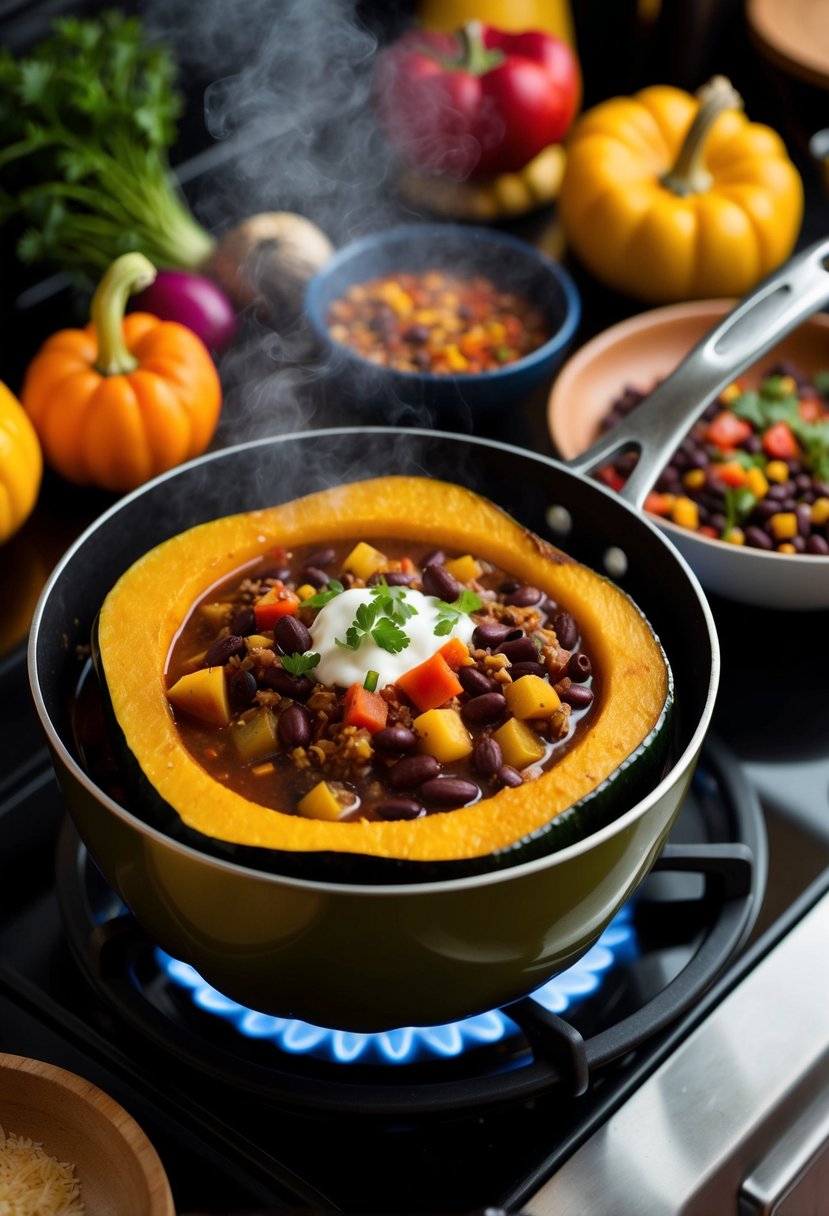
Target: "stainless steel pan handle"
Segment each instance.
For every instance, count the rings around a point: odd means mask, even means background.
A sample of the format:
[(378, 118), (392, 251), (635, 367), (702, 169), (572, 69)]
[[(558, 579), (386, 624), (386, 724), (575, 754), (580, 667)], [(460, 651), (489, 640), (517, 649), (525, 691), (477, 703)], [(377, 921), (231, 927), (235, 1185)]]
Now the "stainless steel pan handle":
[(567, 465), (576, 472), (588, 473), (625, 450), (634, 449), (640, 453), (637, 463), (620, 495), (640, 508), (653, 482), (703, 409), (736, 377), (798, 325), (829, 301), (829, 238), (823, 239), (786, 262), (744, 299), (696, 345), (675, 370), (618, 426)]

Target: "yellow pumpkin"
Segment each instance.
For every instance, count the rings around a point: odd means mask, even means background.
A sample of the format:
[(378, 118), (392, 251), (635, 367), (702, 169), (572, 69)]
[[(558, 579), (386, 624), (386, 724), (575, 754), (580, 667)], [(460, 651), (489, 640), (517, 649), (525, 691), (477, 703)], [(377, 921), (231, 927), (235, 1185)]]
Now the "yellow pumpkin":
[(28, 517), (36, 503), (42, 476), (42, 454), (35, 429), (19, 402), (7, 387), (0, 382), (0, 544), (4, 543), (18, 530)]
[(695, 97), (670, 86), (651, 86), (630, 97), (615, 97), (588, 110), (572, 127), (559, 202), (560, 214), (570, 246), (594, 276), (613, 289), (653, 304), (695, 298), (742, 296), (791, 253), (800, 229), (803, 205), (802, 182), (779, 136), (767, 126), (751, 123), (738, 108), (742, 102), (727, 80), (718, 76)]

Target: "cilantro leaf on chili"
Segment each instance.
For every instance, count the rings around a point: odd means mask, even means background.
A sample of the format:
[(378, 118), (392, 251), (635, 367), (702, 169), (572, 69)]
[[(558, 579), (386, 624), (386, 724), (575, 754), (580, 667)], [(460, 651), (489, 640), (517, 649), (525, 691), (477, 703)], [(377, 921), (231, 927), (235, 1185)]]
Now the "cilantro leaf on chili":
[(433, 631), (436, 636), (444, 636), (448, 635), (462, 614), (469, 614), (480, 609), (482, 605), (480, 597), (466, 587), (452, 604), (445, 601), (438, 601), (438, 609), (439, 619)]
[(282, 658), (282, 667), (291, 674), (296, 676), (300, 676), (311, 670), (319, 664), (321, 657), (319, 653), (311, 652), (303, 654), (295, 651), (291, 656), (285, 655)]
[(334, 579), (330, 579), (326, 589), (303, 601), (302, 607), (321, 608), (335, 597), (343, 592), (344, 588), (342, 583)]
[(395, 655), (410, 645), (410, 638), (390, 617), (386, 616), (380, 619), (371, 631), (371, 636), (379, 647)]

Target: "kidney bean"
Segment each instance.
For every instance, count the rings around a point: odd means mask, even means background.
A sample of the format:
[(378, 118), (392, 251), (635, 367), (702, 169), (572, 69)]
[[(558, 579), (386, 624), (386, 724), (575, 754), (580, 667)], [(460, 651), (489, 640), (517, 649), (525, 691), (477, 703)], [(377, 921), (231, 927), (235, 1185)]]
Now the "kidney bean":
[(445, 553), (440, 549), (429, 552), (421, 561), (421, 567), (425, 570), (426, 567), (434, 564), (438, 564), (442, 565), (446, 560)]
[(231, 633), (237, 635), (244, 637), (248, 636), (256, 632), (258, 628), (254, 611), (252, 607), (243, 607), (234, 614), (231, 624)]
[(322, 589), (328, 585), (330, 576), (326, 571), (312, 566), (307, 565), (303, 567), (302, 576), (302, 581), (310, 584), (318, 589)]
[(790, 488), (787, 483), (783, 484), (777, 483), (770, 486), (765, 497), (770, 500), (781, 501), (789, 496)]
[(811, 510), (808, 504), (801, 503), (796, 506), (795, 511), (798, 524), (798, 531), (801, 536), (808, 538), (811, 533)]
[(230, 658), (245, 652), (246, 648), (244, 638), (238, 635), (230, 634), (215, 641), (208, 649), (205, 655), (203, 666), (208, 667), (224, 666)]
[(390, 785), (394, 790), (413, 788), (420, 786), (425, 782), (436, 777), (441, 771), (441, 765), (433, 756), (426, 754), (419, 754), (405, 757), (388, 770), (387, 778)]
[(573, 650), (578, 642), (579, 630), (575, 620), (569, 612), (559, 612), (553, 618), (551, 624), (557, 638), (559, 646), (567, 650)]
[(543, 592), (538, 588), (528, 585), (524, 585), (518, 587), (515, 591), (505, 595), (504, 600), (505, 604), (518, 607), (528, 607), (538, 604), (543, 598)]
[(425, 800), (438, 806), (447, 807), (456, 807), (471, 804), (479, 795), (480, 791), (478, 786), (473, 782), (461, 778), (445, 777), (436, 777), (424, 783), (420, 788), (419, 792)]
[(502, 716), (506, 709), (506, 699), (501, 693), (491, 692), (476, 697), (465, 703), (461, 710), (461, 716), (465, 722), (476, 725), (490, 723)]
[(497, 649), (497, 653), (505, 655), (512, 662), (537, 661), (540, 652), (534, 640), (528, 636), (524, 635), (522, 637), (502, 643)]
[(485, 622), (476, 626), (472, 638), (473, 645), (477, 648), (489, 648), (497, 646), (504, 642), (508, 638), (522, 636), (523, 632), (515, 627), (499, 622)]
[(498, 779), (503, 786), (512, 787), (516, 787), (523, 784), (523, 778), (520, 772), (513, 767), (505, 764), (498, 769), (497, 774)]
[(295, 676), (282, 668), (273, 666), (265, 669), (260, 676), (262, 683), (277, 692), (282, 696), (289, 697), (295, 701), (306, 701), (314, 688), (314, 683), (307, 676)]
[(748, 546), (764, 550), (771, 550), (774, 546), (771, 537), (762, 528), (752, 525), (745, 528), (745, 541)]
[(256, 679), (252, 671), (236, 667), (227, 667), (226, 674), (230, 694), (235, 706), (246, 707), (252, 704), (258, 687)]
[(257, 576), (261, 580), (273, 580), (287, 583), (292, 580), (292, 571), (290, 567), (284, 565), (282, 566), (274, 567), (262, 572)]
[(389, 586), (406, 586), (410, 584), (414, 581), (415, 575), (400, 571), (389, 571), (385, 572), (378, 572), (371, 575), (367, 581), (368, 586), (373, 586), (380, 585), (383, 581)]
[(489, 735), (484, 735), (477, 740), (473, 748), (472, 758), (474, 766), (484, 776), (494, 775), (500, 768), (503, 762), (502, 749), (497, 741)]
[(412, 820), (424, 816), (427, 809), (420, 803), (414, 799), (406, 798), (389, 798), (374, 806), (375, 813), (383, 820)]
[(521, 585), (517, 580), (511, 579), (512, 580), (507, 580), (501, 583), (499, 590), (502, 595), (507, 595), (515, 593), (519, 589)]
[(425, 593), (449, 603), (453, 602), (460, 596), (462, 588), (460, 584), (448, 570), (441, 564), (434, 563), (429, 565), (424, 569), (422, 577), (422, 584)]
[(335, 561), (336, 553), (333, 548), (326, 547), (308, 556), (305, 563), (306, 567), (317, 568), (322, 568), (330, 565)]
[(424, 344), (429, 340), (430, 334), (430, 330), (426, 325), (420, 324), (413, 324), (404, 331), (401, 336), (405, 341), (420, 344)]
[(806, 542), (806, 552), (817, 555), (825, 555), (829, 554), (829, 542), (822, 535), (816, 534), (809, 537)]
[(592, 689), (582, 684), (574, 683), (571, 682), (566, 689), (562, 690), (560, 695), (562, 701), (568, 704), (575, 709), (585, 708), (592, 703), (594, 696)]
[(804, 553), (806, 549), (806, 541), (804, 537), (798, 534), (789, 539), (789, 545), (790, 543), (796, 553)]
[(417, 737), (415, 733), (401, 724), (397, 724), (383, 728), (372, 736), (372, 744), (375, 750), (391, 754), (408, 752), (413, 750), (417, 744)]
[(592, 673), (592, 664), (588, 656), (582, 652), (577, 651), (572, 654), (568, 662), (566, 672), (567, 676), (575, 683), (581, 683), (588, 679)]
[(283, 654), (290, 655), (297, 653), (304, 654), (312, 648), (312, 637), (305, 625), (296, 617), (292, 615), (284, 615), (278, 619), (274, 627), (274, 638)]
[(456, 674), (462, 687), (469, 697), (474, 698), (498, 691), (498, 683), (487, 676), (480, 670), (473, 666), (461, 666)]
[(510, 675), (514, 681), (521, 678), (526, 675), (535, 675), (542, 678), (547, 674), (546, 669), (541, 663), (526, 661), (516, 663), (512, 663), (509, 670)]
[(298, 704), (291, 704), (279, 717), (277, 731), (280, 743), (286, 748), (305, 747), (311, 741), (312, 733), (312, 725), (310, 712), (303, 706)]

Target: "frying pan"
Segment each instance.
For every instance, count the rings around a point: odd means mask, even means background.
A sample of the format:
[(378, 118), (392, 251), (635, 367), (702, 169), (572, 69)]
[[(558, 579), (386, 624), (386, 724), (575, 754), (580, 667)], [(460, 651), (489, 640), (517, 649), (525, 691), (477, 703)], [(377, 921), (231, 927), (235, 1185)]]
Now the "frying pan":
[[(719, 674), (718, 644), (711, 613), (696, 578), (682, 557), (632, 503), (552, 459), (486, 440), (423, 430), (337, 428), (271, 438), (215, 452), (161, 477), (117, 503), (84, 533), (58, 564), (37, 606), (30, 638), (29, 665), (33, 694), (70, 812), (93, 858), (149, 937), (232, 998), (261, 1011), (358, 1032), (444, 1023), (519, 999), (584, 954), (649, 871), (672, 827), (710, 722)], [(188, 527), (220, 516), (255, 509), (367, 476), (421, 473), (460, 483), (489, 497), (540, 535), (566, 532), (564, 547), (581, 561), (614, 577), (642, 608), (660, 638), (674, 672), (676, 699), (670, 767), (656, 787), (610, 825), (563, 850), (495, 873), (437, 882), (376, 886), (301, 880), (209, 855), (150, 825), (98, 787), (83, 766), (73, 737), (71, 701), (78, 670), (75, 648), (87, 643), (99, 605), (122, 572), (147, 550)], [(752, 357), (738, 308), (736, 340), (728, 343), (730, 317), (719, 328), (732, 355)], [(670, 450), (673, 435), (648, 448), (655, 468)], [(642, 473), (632, 481), (637, 502), (645, 489)]]

